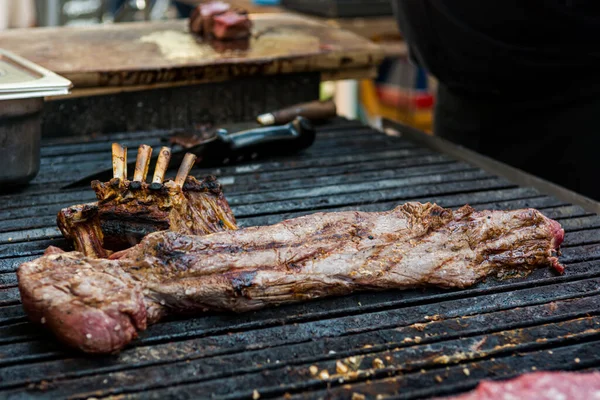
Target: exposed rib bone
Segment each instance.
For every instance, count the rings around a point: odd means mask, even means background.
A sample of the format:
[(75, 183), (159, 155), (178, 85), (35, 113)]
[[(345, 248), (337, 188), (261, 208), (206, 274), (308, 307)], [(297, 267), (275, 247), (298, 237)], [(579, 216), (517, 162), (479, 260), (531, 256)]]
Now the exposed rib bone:
[(127, 179), (126, 163), (127, 153), (126, 147), (121, 146), (119, 143), (112, 143), (112, 154), (113, 174), (113, 178), (117, 178), (123, 180)]
[(143, 144), (139, 146), (133, 180), (135, 181), (144, 182), (146, 179), (147, 174), (150, 160), (152, 152), (152, 147)]
[(153, 176), (152, 183), (162, 183), (171, 157), (171, 149), (168, 147), (161, 147)]
[(178, 186), (182, 187), (190, 171), (194, 165), (195, 161), (197, 157), (195, 154), (190, 153), (186, 153), (178, 171), (175, 181)]
[(123, 146), (123, 175), (122, 179), (124, 182), (127, 181), (128, 172), (127, 169), (127, 147), (125, 146)]

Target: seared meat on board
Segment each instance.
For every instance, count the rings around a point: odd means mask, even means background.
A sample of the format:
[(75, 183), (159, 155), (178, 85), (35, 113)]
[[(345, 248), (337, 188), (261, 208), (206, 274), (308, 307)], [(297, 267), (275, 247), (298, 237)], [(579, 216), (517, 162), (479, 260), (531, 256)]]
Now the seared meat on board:
[(489, 275), (500, 276), (527, 272), (539, 266), (551, 266), (562, 273), (556, 254), (565, 234), (558, 223), (531, 209), (511, 211), (475, 211), (467, 205), (455, 212), (430, 204), (408, 203), (386, 212), (345, 212), (319, 213), (289, 220), (270, 226), (254, 227), (199, 236), (164, 231), (150, 234), (134, 247), (112, 255), (110, 260), (89, 258), (78, 252), (65, 253), (51, 247), (42, 258), (22, 264), (18, 270), (18, 281), (24, 308), (32, 320), (47, 325), (61, 341), (87, 352), (108, 353), (121, 349), (149, 325), (172, 313), (198, 313), (211, 310), (243, 312), (269, 306), (365, 290), (402, 289), (427, 286), (450, 288), (465, 288)]
[(235, 218), (216, 178), (210, 175), (200, 182), (188, 174), (193, 165), (195, 156), (187, 154), (174, 180), (163, 180), (169, 161), (170, 149), (163, 147), (160, 152), (152, 183), (145, 183), (152, 148), (145, 145), (140, 146), (133, 180), (127, 180), (126, 164), (126, 149), (117, 144), (113, 144), (113, 154), (114, 178), (107, 182), (93, 181), (92, 186), (98, 200), (96, 203), (76, 205), (62, 209), (57, 215), (57, 224), (64, 236), (74, 244), (75, 249), (90, 257), (105, 258), (114, 250), (121, 250), (135, 245), (145, 236), (150, 233), (163, 230), (169, 230), (187, 234), (202, 235), (230, 229), (237, 229)]
[(192, 12), (189, 19), (189, 25), (190, 31), (206, 38), (214, 38), (218, 40), (227, 40), (244, 39), (248, 38), (251, 34), (252, 23), (248, 16), (247, 10), (239, 9), (231, 9), (230, 5), (221, 1), (211, 1), (199, 4)]

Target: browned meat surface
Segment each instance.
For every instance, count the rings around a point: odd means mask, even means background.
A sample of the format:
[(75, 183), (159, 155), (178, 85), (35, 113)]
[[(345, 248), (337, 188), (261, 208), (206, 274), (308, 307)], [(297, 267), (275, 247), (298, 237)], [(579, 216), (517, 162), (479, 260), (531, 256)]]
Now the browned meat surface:
[(57, 216), (57, 225), (67, 240), (73, 243), (75, 249), (88, 256), (93, 256), (101, 258), (108, 257), (109, 253), (103, 247), (104, 235), (100, 226), (100, 221), (98, 215), (98, 207), (96, 203), (88, 203), (90, 204), (75, 205), (61, 210)]
[(243, 39), (249, 37), (252, 25), (252, 24), (247, 14), (238, 10), (231, 10), (227, 12), (213, 17), (213, 28), (212, 32), (215, 38), (221, 40), (228, 40)]
[(563, 272), (555, 254), (565, 234), (560, 225), (533, 209), (477, 212), (466, 206), (455, 212), (430, 204), (408, 203), (386, 212), (353, 212), (319, 213), (286, 221), (273, 225), (221, 232), (203, 236), (186, 235), (167, 231), (150, 234), (134, 247), (112, 255), (110, 260), (88, 258), (78, 252), (50, 254), (19, 266), (18, 277), (24, 308), (33, 321), (43, 322), (64, 342), (85, 351), (101, 353), (119, 350), (135, 336), (135, 332), (171, 313), (229, 310), (239, 312), (258, 309), (262, 307), (366, 290), (402, 289), (434, 285), (447, 288), (465, 288), (487, 276), (511, 276), (525, 273), (539, 266), (551, 266)]
[(126, 181), (114, 180), (104, 183), (95, 180), (92, 184), (98, 199), (97, 203), (72, 206), (59, 211), (57, 223), (65, 238), (72, 241), (75, 249), (88, 256), (102, 258), (107, 256), (107, 250), (120, 250), (135, 245), (147, 234), (162, 230), (170, 230), (186, 234), (203, 235), (230, 229), (237, 229), (235, 218), (216, 178), (210, 175), (200, 182), (189, 175), (182, 188), (170, 180), (153, 190), (151, 184)]
[(174, 180), (163, 180), (170, 158), (170, 149), (163, 147), (158, 158), (152, 183), (146, 183), (146, 177), (152, 149), (145, 145), (140, 146), (133, 180), (127, 180), (126, 163), (126, 149), (114, 143), (113, 152), (114, 178), (107, 182), (93, 181), (92, 186), (98, 201), (94, 203), (72, 206), (61, 210), (57, 217), (57, 223), (64, 236), (73, 243), (75, 249), (90, 257), (103, 258), (115, 250), (121, 250), (136, 244), (147, 234), (163, 230), (170, 230), (185, 234), (202, 235), (230, 229), (237, 229), (235, 218), (216, 178), (211, 175), (200, 181), (187, 174), (194, 164), (195, 156), (187, 153)]
[(150, 184), (144, 183), (133, 188), (132, 182), (119, 182), (114, 186), (112, 181), (105, 184), (97, 181), (91, 183), (98, 200), (98, 212), (101, 228), (104, 233), (104, 247), (113, 250), (124, 249), (138, 243), (147, 234), (162, 230), (170, 230), (185, 234), (202, 235), (230, 229), (237, 229), (235, 218), (215, 176), (208, 176), (201, 182), (188, 175), (182, 188), (172, 181), (168, 181), (157, 189), (152, 189)]
[(212, 31), (213, 16), (227, 12), (231, 8), (229, 4), (221, 1), (209, 1), (211, 2), (202, 3), (195, 8), (190, 15), (189, 22), (190, 31), (202, 35), (210, 35)]
[(538, 372), (523, 375), (514, 379), (500, 382), (486, 381), (479, 384), (476, 389), (469, 393), (454, 397), (443, 399), (450, 400), (505, 400), (509, 399), (528, 400), (571, 400), (600, 399), (600, 372), (586, 373), (552, 372)]
[(189, 25), (190, 31), (208, 38), (212, 37), (219, 40), (227, 40), (248, 38), (250, 36), (252, 24), (245, 10), (239, 9), (232, 10), (229, 4), (221, 1), (210, 1), (212, 2), (202, 3), (195, 8), (191, 14), (189, 20)]

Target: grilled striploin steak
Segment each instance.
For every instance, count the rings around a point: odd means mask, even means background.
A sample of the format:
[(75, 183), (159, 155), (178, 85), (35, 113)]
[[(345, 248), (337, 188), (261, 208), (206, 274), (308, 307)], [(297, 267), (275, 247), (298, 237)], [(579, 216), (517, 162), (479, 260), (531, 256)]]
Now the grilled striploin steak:
[(477, 212), (468, 206), (454, 211), (430, 204), (408, 203), (386, 212), (345, 212), (319, 213), (289, 220), (270, 226), (254, 227), (199, 236), (166, 231), (149, 234), (135, 247), (111, 255), (111, 260), (89, 258), (78, 252), (65, 253), (53, 247), (41, 258), (21, 265), (18, 270), (18, 280), (24, 308), (33, 321), (45, 323), (63, 342), (87, 352), (104, 353), (119, 350), (136, 337), (137, 332), (168, 314), (214, 310), (249, 311), (269, 306), (365, 290), (401, 289), (435, 285), (447, 288), (464, 288), (489, 275), (500, 276), (527, 272), (536, 267), (549, 265), (562, 272), (556, 253), (565, 234), (560, 225), (534, 209)]
[(164, 175), (170, 158), (170, 149), (163, 147), (160, 152), (152, 184), (145, 181), (152, 148), (145, 145), (140, 146), (134, 179), (127, 181), (125, 149), (115, 143), (113, 147), (114, 178), (107, 182), (93, 181), (92, 186), (98, 201), (94, 203), (71, 206), (61, 210), (57, 217), (57, 224), (65, 237), (73, 242), (75, 249), (90, 257), (105, 258), (114, 250), (121, 250), (136, 244), (147, 234), (162, 230), (170, 230), (186, 234), (203, 235), (230, 229), (237, 229), (235, 218), (216, 178), (210, 175), (200, 182), (188, 174), (196, 157), (190, 154), (186, 156), (175, 179), (164, 181)]
[(525, 374), (514, 379), (500, 382), (484, 381), (479, 384), (476, 389), (469, 393), (454, 397), (445, 397), (444, 400), (504, 400), (508, 399), (531, 400), (573, 400), (600, 399), (600, 372), (584, 373), (562, 372), (538, 372)]

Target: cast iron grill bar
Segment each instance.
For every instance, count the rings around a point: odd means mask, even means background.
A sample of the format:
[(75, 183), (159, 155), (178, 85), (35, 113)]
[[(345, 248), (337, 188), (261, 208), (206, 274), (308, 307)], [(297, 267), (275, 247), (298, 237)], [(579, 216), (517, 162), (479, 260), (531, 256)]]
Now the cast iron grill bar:
[[(37, 181), (21, 192), (0, 196), (0, 257), (0, 387), (0, 397), (26, 398), (30, 396), (86, 398), (122, 394), (136, 398), (193, 398), (211, 392), (218, 398), (250, 398), (256, 388), (263, 398), (283, 396), (349, 398), (356, 392), (375, 398), (376, 390), (411, 398), (453, 393), (473, 387), (480, 378), (490, 377), (488, 367), (495, 366), (498, 377), (528, 370), (517, 365), (522, 358), (550, 369), (595, 369), (599, 368), (600, 322), (600, 218), (580, 207), (511, 182), (404, 139), (388, 137), (357, 123), (340, 119), (320, 129), (315, 146), (301, 154), (260, 160), (251, 164), (192, 170), (193, 175), (216, 174), (221, 180), (241, 226), (268, 224), (319, 210), (330, 211), (357, 209), (368, 211), (387, 210), (404, 201), (432, 201), (452, 209), (470, 202), (475, 208), (510, 209), (534, 206), (561, 223), (567, 230), (562, 259), (568, 266), (565, 276), (557, 276), (548, 269), (535, 270), (527, 279), (504, 281), (492, 279), (460, 292), (437, 289), (357, 294), (238, 315), (210, 314), (196, 318), (174, 318), (151, 327), (118, 357), (92, 358), (68, 351), (26, 320), (19, 302), (14, 271), (20, 262), (39, 256), (48, 245), (66, 246), (54, 225), (54, 216), (61, 207), (95, 200), (90, 188), (60, 190), (60, 186), (77, 176), (69, 176), (70, 162), (77, 162), (81, 177), (109, 164), (107, 152), (113, 140), (158, 145), (168, 132), (161, 131), (99, 136), (91, 139), (63, 138), (44, 142), (41, 174)], [(363, 357), (366, 367), (343, 385), (335, 375), (335, 361), (352, 356)], [(308, 371), (311, 364), (330, 371), (330, 380), (315, 379)], [(382, 370), (368, 367), (373, 358), (393, 357)], [(480, 343), (480, 349), (468, 358), (455, 357)], [(472, 372), (468, 378), (463, 371), (466, 367)], [(560, 357), (549, 357), (548, 350)]]
[[(493, 306), (506, 312), (496, 311), (488, 305), (472, 317), (465, 319), (476, 308), (467, 301), (455, 301), (448, 304), (441, 303), (443, 310), (450, 310), (446, 313), (432, 314), (436, 309), (434, 305), (423, 306), (405, 310), (406, 316), (396, 311), (395, 322), (386, 319), (386, 325), (374, 331), (368, 317), (356, 322), (348, 317), (334, 322), (335, 331), (328, 333), (329, 337), (325, 342), (308, 343), (320, 338), (312, 336), (312, 325), (319, 325), (318, 321), (297, 327), (291, 326), (270, 328), (275, 332), (258, 331), (259, 337), (250, 337), (225, 335), (221, 337), (221, 351), (215, 350), (218, 342), (215, 338), (161, 345), (151, 348), (145, 347), (137, 349), (135, 358), (126, 357), (118, 364), (139, 362), (129, 367), (136, 369), (151, 362), (153, 352), (170, 354), (170, 358), (179, 358), (175, 363), (187, 364), (187, 360), (202, 358), (206, 364), (206, 358), (219, 355), (228, 356), (237, 348), (238, 357), (257, 359), (257, 353), (262, 353), (265, 358), (269, 357), (271, 350), (255, 351), (257, 344), (268, 349), (278, 348), (280, 360), (285, 360), (284, 352), (293, 353), (295, 349), (289, 348), (291, 344), (300, 343), (297, 347), (311, 347), (313, 351), (303, 350), (303, 354), (310, 354), (318, 359), (333, 359), (342, 354), (346, 346), (351, 345), (358, 354), (366, 352), (363, 347), (368, 344), (374, 347), (369, 352), (389, 348), (404, 347), (415, 343), (415, 335), (420, 337), (424, 343), (432, 341), (416, 331), (423, 328), (416, 324), (424, 324), (428, 326), (433, 321), (423, 317), (436, 315), (445, 319), (460, 317), (458, 322), (475, 321), (479, 324), (474, 326), (469, 322), (470, 330), (462, 331), (454, 324), (455, 335), (466, 336), (504, 330), (500, 325), (490, 330), (490, 317), (480, 312), (490, 311), (497, 323), (508, 323), (511, 327), (520, 320), (521, 326), (538, 325), (545, 321), (544, 316), (550, 321), (578, 318), (594, 314), (593, 309), (598, 300), (586, 297), (557, 302), (553, 305), (535, 303), (531, 307), (535, 309), (541, 319), (531, 323), (531, 311), (522, 308), (525, 297), (513, 300), (505, 304), (500, 302), (503, 297), (494, 300)], [(82, 371), (83, 365), (80, 360), (70, 364), (70, 374), (74, 377), (93, 375), (99, 371)], [(52, 365), (44, 364), (40, 376), (47, 377), (67, 365), (55, 361)], [(19, 367), (28, 378), (36, 375), (36, 365), (26, 368), (23, 364)], [(108, 368), (106, 361), (99, 362), (88, 359), (87, 364), (96, 364), (96, 369)], [(240, 346), (240, 341), (253, 347), (253, 351), (245, 351)], [(407, 336), (403, 330), (397, 330), (402, 326), (410, 328), (413, 336)], [(209, 353), (200, 350), (200, 354), (194, 354), (204, 346), (211, 347)], [(27, 348), (16, 346), (11, 349), (18, 352), (26, 351)], [(555, 315), (558, 308), (569, 315)], [(120, 370), (129, 368), (123, 365), (112, 365)], [(34, 343), (38, 351), (43, 350), (44, 346)], [(165, 364), (155, 360), (149, 364)], [(381, 317), (376, 315), (374, 320), (379, 322)], [(321, 354), (324, 344), (328, 350)], [(46, 371), (49, 366), (54, 372)], [(524, 319), (519, 319), (524, 315), (529, 315)], [(14, 368), (5, 370), (14, 372)], [(375, 346), (378, 341), (383, 344)], [(595, 298), (600, 294), (596, 291)]]

